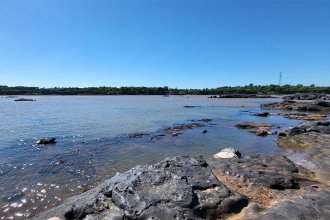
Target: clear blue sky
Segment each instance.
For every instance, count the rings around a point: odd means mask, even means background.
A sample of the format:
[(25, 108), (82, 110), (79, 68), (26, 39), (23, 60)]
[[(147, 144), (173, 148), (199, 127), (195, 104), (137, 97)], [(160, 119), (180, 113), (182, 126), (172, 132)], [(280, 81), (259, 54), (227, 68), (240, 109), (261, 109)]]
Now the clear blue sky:
[(330, 85), (330, 0), (240, 0), (213, 1), (209, 0), (191, 1), (186, 0), (90, 1), (70, 1), (58, 0), (26, 1), (0, 0), (0, 85), (20, 85), (45, 87), (64, 86), (166, 86), (184, 88), (193, 88), (216, 87), (225, 85), (266, 84), (278, 84), (279, 72), (283, 71), (283, 83), (294, 84), (303, 84)]

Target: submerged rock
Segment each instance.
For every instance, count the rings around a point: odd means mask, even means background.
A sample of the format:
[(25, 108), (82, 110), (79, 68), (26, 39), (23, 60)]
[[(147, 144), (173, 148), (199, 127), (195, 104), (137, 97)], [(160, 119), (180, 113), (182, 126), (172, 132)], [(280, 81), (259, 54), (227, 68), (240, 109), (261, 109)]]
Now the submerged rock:
[(50, 138), (42, 138), (38, 139), (36, 143), (39, 145), (54, 144), (56, 143), (56, 138), (52, 137)]
[(241, 153), (238, 151), (232, 148), (226, 148), (222, 150), (216, 154), (213, 155), (214, 158), (239, 158), (241, 157)]
[(139, 138), (147, 134), (136, 132), (134, 133), (130, 133), (128, 134), (128, 138)]
[(54, 216), (64, 219), (84, 219), (88, 220), (97, 219), (213, 219), (222, 218), (228, 214), (233, 213), (239, 213), (248, 203), (248, 198), (245, 196), (230, 190), (219, 181), (213, 174), (207, 163), (200, 157), (195, 158), (186, 156), (181, 156), (168, 159), (154, 165), (146, 166), (137, 166), (126, 172), (119, 174), (108, 180), (96, 188), (88, 191), (80, 195), (71, 198), (61, 205), (38, 215), (34, 219), (44, 220)]
[(271, 113), (268, 112), (257, 112), (252, 115), (258, 116), (265, 117), (266, 117)]
[(13, 101), (37, 101), (35, 99), (23, 98), (18, 98), (20, 99), (16, 99)]

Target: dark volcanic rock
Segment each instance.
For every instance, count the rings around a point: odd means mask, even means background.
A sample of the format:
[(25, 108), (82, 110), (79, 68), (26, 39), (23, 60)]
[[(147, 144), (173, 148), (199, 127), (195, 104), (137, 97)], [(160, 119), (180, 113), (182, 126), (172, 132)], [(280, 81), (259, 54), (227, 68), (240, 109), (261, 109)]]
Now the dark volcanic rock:
[(287, 110), (304, 111), (321, 111), (326, 109), (324, 107), (311, 102), (299, 102), (284, 100), (286, 101), (281, 102), (277, 102), (265, 104), (261, 104), (261, 108), (266, 109)]
[(312, 104), (314, 104), (318, 106), (326, 107), (330, 107), (330, 101), (317, 101)]
[(330, 96), (326, 94), (314, 94), (308, 93), (310, 94), (297, 94), (284, 96), (283, 99), (288, 100), (330, 100)]
[(267, 117), (269, 114), (269, 112), (257, 112), (252, 115), (258, 116), (265, 117)]
[(52, 137), (50, 138), (42, 138), (38, 139), (36, 143), (40, 145), (51, 144), (55, 144), (56, 142), (56, 138)]
[(13, 100), (16, 101), (35, 101), (37, 100), (25, 98), (20, 98), (18, 99)]
[(325, 121), (310, 122), (306, 122), (302, 123), (299, 125), (288, 130), (288, 134), (291, 136), (297, 135), (299, 134), (311, 132), (315, 132), (327, 134), (330, 134), (330, 121), (329, 121), (323, 120)]
[(196, 128), (200, 127), (204, 127), (205, 125), (206, 124), (198, 123), (190, 123), (186, 124), (182, 124), (164, 128), (164, 131), (171, 134), (176, 134), (183, 130), (188, 129)]
[(299, 172), (298, 167), (292, 162), (285, 157), (280, 155), (256, 155), (252, 156), (248, 156), (241, 158), (215, 159), (207, 160), (213, 170), (217, 171), (225, 175), (233, 176), (237, 178), (243, 182), (248, 181), (252, 183), (257, 185), (262, 186), (273, 189), (295, 189), (299, 188), (299, 184), (293, 176)]
[(147, 134), (136, 132), (134, 133), (130, 133), (128, 134), (128, 138), (139, 138)]
[(182, 107), (187, 108), (191, 108), (202, 107), (200, 106), (196, 106), (186, 105)]
[(262, 127), (269, 127), (272, 125), (270, 124), (261, 123), (255, 122), (240, 122), (242, 123), (238, 123), (235, 125), (237, 128), (246, 129), (254, 129)]
[(62, 219), (142, 219), (213, 219), (222, 218), (227, 214), (240, 212), (248, 203), (248, 198), (227, 188), (214, 176), (207, 164), (201, 157), (196, 158), (183, 156), (164, 160), (157, 164), (149, 166), (137, 166), (126, 172), (118, 174), (93, 190), (88, 191), (78, 196), (71, 198), (61, 205), (55, 208), (41, 214), (35, 218), (42, 220), (56, 216)]
[(254, 134), (258, 136), (274, 135), (278, 133), (275, 131), (271, 131), (270, 129), (272, 125), (270, 124), (261, 123), (255, 122), (243, 122), (235, 125), (238, 128), (244, 129), (248, 129), (249, 132)]

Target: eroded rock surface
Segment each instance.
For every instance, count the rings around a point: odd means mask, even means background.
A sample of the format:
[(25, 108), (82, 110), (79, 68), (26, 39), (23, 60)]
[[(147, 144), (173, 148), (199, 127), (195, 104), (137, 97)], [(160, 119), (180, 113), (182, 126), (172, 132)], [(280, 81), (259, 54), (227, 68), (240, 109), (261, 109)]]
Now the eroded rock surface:
[(36, 217), (35, 219), (45, 220), (51, 217), (58, 217), (62, 219), (86, 219), (90, 220), (101, 219), (214, 219), (223, 217), (228, 214), (240, 212), (248, 203), (248, 197), (232, 191), (222, 184), (213, 174), (205, 161), (200, 157), (196, 158), (192, 157), (183, 156), (167, 159), (154, 165), (146, 166), (137, 166), (126, 172), (118, 174), (96, 188), (80, 195), (69, 199), (63, 204), (51, 210), (45, 212)]
[(319, 112), (321, 111), (324, 112), (329, 112), (330, 108), (330, 103), (329, 103), (326, 101), (305, 102), (298, 102), (290, 100), (284, 100), (286, 101), (270, 103), (266, 104), (261, 104), (261, 108), (263, 109), (286, 110), (304, 111)]
[(271, 130), (272, 125), (270, 124), (261, 123), (255, 122), (243, 122), (235, 125), (238, 128), (242, 129), (246, 129), (251, 133), (252, 133), (258, 136), (275, 135), (277, 134), (277, 131)]
[(284, 96), (283, 99), (288, 100), (330, 100), (330, 96), (326, 94), (311, 94), (313, 93), (305, 94), (301, 94), (297, 93), (299, 94), (288, 95)]
[(319, 173), (321, 173), (320, 177), (322, 181), (330, 183), (330, 176), (328, 171), (330, 170), (330, 122), (326, 120), (322, 121), (304, 122), (297, 126), (292, 128), (287, 131), (287, 136), (278, 137), (276, 141), (278, 145), (284, 148), (294, 152), (298, 152), (302, 151), (305, 157), (299, 161), (295, 161), (303, 166), (307, 165), (305, 161), (311, 161), (315, 166)]
[(301, 168), (296, 165), (291, 161), (285, 157), (280, 155), (255, 155), (251, 156), (247, 156), (239, 159), (235, 158), (221, 159), (215, 159), (207, 160), (214, 172), (217, 172), (223, 175), (233, 176), (243, 182), (248, 181), (253, 184), (273, 189), (297, 189), (300, 187), (297, 180), (298, 176), (302, 175), (306, 175), (308, 173), (305, 169)]
[(320, 190), (309, 188), (305, 193), (291, 197), (279, 202), (275, 207), (267, 208), (266, 209), (257, 205), (252, 206), (243, 211), (247, 214), (241, 219), (248, 220), (277, 220), (306, 219), (330, 219), (330, 210), (329, 206), (330, 196), (330, 190)]

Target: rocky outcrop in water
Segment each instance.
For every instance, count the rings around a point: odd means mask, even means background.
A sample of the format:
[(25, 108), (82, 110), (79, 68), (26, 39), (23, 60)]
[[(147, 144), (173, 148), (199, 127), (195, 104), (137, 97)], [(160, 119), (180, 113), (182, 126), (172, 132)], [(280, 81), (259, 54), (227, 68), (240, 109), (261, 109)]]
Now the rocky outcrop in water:
[(272, 125), (270, 124), (261, 123), (257, 122), (243, 122), (235, 125), (238, 128), (242, 129), (246, 129), (251, 133), (252, 133), (258, 136), (274, 135), (277, 134), (277, 131), (271, 130)]
[(284, 96), (283, 99), (288, 100), (330, 100), (330, 95), (324, 94), (317, 94), (313, 93), (305, 94), (301, 94), (297, 93), (299, 94), (288, 95)]
[(34, 218), (35, 219), (45, 220), (51, 217), (58, 217), (62, 219), (84, 219), (88, 220), (105, 219), (213, 219), (222, 218), (227, 215), (233, 213), (239, 213), (244, 207), (248, 205), (248, 197), (231, 190), (221, 183), (213, 174), (207, 163), (200, 157), (196, 158), (184, 156), (167, 159), (154, 165), (148, 166), (137, 166), (126, 172), (118, 174), (93, 190), (88, 191), (78, 196), (71, 198), (61, 205), (51, 210), (45, 212)]
[(284, 100), (286, 101), (270, 103), (266, 104), (261, 104), (261, 108), (264, 109), (284, 110), (307, 111), (318, 111), (329, 112), (330, 108), (330, 102), (325, 101), (305, 102), (299, 102), (288, 100)]
[(52, 137), (48, 138), (41, 138), (36, 141), (37, 144), (39, 145), (54, 144), (56, 143), (56, 138)]
[(313, 114), (297, 113), (273, 113), (273, 115), (279, 115), (284, 117), (285, 118), (299, 120), (309, 120), (307, 121), (322, 120), (324, 119), (328, 116), (324, 114)]
[(215, 95), (207, 97), (209, 98), (272, 98), (272, 96), (270, 95), (266, 95), (250, 94), (225, 94), (223, 95)]
[(266, 117), (271, 113), (267, 112), (257, 112), (252, 114), (255, 116)]
[(13, 101), (37, 101), (35, 99), (23, 98), (18, 98), (20, 99), (16, 99)]

